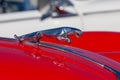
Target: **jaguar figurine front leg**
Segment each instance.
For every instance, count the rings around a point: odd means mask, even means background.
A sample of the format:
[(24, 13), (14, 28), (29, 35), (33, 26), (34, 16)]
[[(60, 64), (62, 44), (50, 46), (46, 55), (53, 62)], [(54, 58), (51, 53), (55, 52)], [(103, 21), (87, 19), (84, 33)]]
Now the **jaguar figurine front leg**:
[(57, 36), (57, 39), (60, 40), (66, 41), (67, 43), (71, 43), (71, 41), (67, 34), (63, 34), (65, 35), (61, 35)]
[(81, 30), (75, 28), (67, 27), (63, 27), (61, 28), (61, 32), (58, 36), (57, 34), (57, 39), (59, 40), (63, 40), (67, 42), (67, 43), (71, 43), (71, 39), (69, 37), (70, 35), (74, 35), (78, 38), (81, 36), (82, 32)]

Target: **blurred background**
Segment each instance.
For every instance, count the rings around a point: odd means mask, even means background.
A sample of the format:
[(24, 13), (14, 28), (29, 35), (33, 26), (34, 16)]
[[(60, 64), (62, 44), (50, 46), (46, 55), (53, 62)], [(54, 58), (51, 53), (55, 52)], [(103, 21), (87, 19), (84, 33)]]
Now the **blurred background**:
[(32, 32), (42, 30), (59, 27), (64, 26), (75, 27), (80, 29), (84, 31), (109, 31), (120, 32), (120, 0), (0, 0), (0, 36), (3, 37), (13, 37), (14, 34), (21, 35)]

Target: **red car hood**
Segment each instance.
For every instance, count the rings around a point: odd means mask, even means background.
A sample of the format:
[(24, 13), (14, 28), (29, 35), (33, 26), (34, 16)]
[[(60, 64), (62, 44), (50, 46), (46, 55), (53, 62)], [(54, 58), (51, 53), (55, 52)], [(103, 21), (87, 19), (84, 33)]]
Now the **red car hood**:
[(102, 55), (106, 56), (115, 60), (119, 62), (120, 62), (120, 57), (119, 59), (120, 55), (120, 32), (83, 32), (83, 34), (79, 37), (81, 38), (76, 38), (76, 37), (72, 35), (71, 37), (70, 35), (71, 42), (69, 45), (68, 43), (61, 41), (56, 40), (58, 39), (52, 39), (54, 38), (50, 39), (50, 38), (45, 36), (42, 40), (45, 41), (49, 42), (53, 42), (57, 44), (62, 44), (72, 46), (83, 49), (98, 53)]
[(59, 44), (63, 44), (73, 46), (79, 48), (80, 48), (94, 52), (120, 52), (120, 32), (83, 32), (83, 34), (79, 37), (81, 38), (76, 38), (74, 35), (70, 36), (69, 36), (71, 40), (71, 43), (69, 44), (65, 42), (59, 41), (56, 39), (51, 38), (47, 37), (45, 37), (42, 39), (43, 41), (52, 42)]
[[(15, 40), (1, 40), (0, 43), (0, 64), (0, 79), (3, 80), (9, 80), (7, 79), (14, 80), (22, 80), (20, 79), (27, 80), (51, 80), (117, 80), (118, 75), (114, 72), (114, 70), (119, 72), (120, 70), (120, 63), (117, 62), (108, 58), (101, 56), (102, 55), (92, 53), (85, 50), (79, 49), (73, 47), (61, 45), (57, 45), (52, 43), (41, 42), (40, 46), (32, 43), (24, 42), (26, 43), (19, 43)], [(105, 66), (111, 67), (109, 69), (106, 67)]]

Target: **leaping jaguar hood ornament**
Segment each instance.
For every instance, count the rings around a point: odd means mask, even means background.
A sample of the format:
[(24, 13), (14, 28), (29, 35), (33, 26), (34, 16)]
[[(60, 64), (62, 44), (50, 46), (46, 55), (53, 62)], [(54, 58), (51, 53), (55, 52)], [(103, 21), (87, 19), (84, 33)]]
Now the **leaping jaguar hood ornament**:
[(17, 36), (16, 33), (14, 36), (19, 42), (24, 41), (36, 42), (40, 42), (40, 39), (44, 37), (44, 35), (50, 36), (54, 36), (55, 37), (59, 40), (62, 40), (68, 42), (66, 43), (71, 43), (71, 39), (69, 37), (70, 35), (74, 35), (78, 38), (82, 35), (82, 31), (79, 29), (71, 27), (58, 27), (60, 28), (55, 28), (46, 30), (38, 31), (27, 34), (21, 36)]

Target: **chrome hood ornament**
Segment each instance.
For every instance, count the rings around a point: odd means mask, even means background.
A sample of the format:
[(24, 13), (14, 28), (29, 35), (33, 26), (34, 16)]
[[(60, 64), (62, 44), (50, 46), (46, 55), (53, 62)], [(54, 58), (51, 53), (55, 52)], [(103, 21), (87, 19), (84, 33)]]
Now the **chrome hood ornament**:
[(57, 39), (63, 41), (61, 40), (68, 42), (66, 43), (71, 43), (71, 39), (69, 37), (70, 35), (74, 35), (78, 38), (81, 36), (82, 32), (81, 30), (76, 28), (70, 27), (58, 27), (60, 28), (55, 28), (46, 30), (38, 31), (31, 33), (20, 36), (14, 35), (14, 36), (19, 42), (24, 41), (36, 42), (40, 42), (40, 39), (44, 37), (44, 35), (51, 36), (53, 36), (57, 38)]

